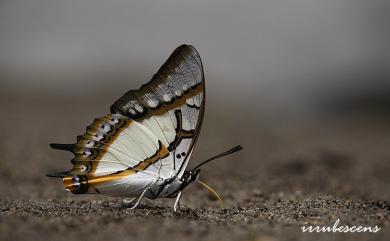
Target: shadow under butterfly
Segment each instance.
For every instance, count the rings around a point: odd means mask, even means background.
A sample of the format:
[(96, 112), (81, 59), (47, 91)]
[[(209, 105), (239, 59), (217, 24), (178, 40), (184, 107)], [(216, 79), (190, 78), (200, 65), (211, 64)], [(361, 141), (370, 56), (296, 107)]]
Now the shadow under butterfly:
[[(69, 151), (75, 155), (72, 161), (73, 169), (63, 173), (48, 174), (49, 177), (59, 177), (63, 179), (65, 189), (76, 194), (92, 193), (113, 196), (118, 196), (138, 198), (132, 208), (136, 208), (143, 197), (151, 199), (160, 198), (176, 198), (173, 209), (177, 210), (182, 191), (187, 186), (198, 179), (201, 166), (213, 160), (240, 150), (242, 146), (237, 146), (225, 152), (215, 156), (199, 164), (190, 170), (185, 170), (200, 132), (205, 106), (205, 82), (201, 59), (195, 48), (189, 45), (182, 45), (176, 49), (150, 81), (137, 90), (130, 90), (117, 100), (110, 108), (111, 114), (94, 120), (83, 135), (78, 136), (76, 144), (51, 144), (51, 148)], [(202, 185), (219, 197), (212, 189), (202, 182), (198, 181)]]

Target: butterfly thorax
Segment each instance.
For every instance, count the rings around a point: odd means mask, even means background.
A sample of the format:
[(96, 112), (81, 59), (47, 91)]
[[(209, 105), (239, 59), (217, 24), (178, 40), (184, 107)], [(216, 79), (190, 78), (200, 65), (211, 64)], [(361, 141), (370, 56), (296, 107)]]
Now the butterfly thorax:
[(198, 177), (200, 172), (200, 168), (196, 170), (186, 171), (184, 172), (182, 177), (178, 177), (178, 176), (166, 179), (161, 179), (157, 181), (150, 186), (150, 193), (146, 196), (151, 199), (160, 198), (173, 198), (177, 196), (179, 192), (183, 190), (185, 188), (191, 183), (195, 181)]

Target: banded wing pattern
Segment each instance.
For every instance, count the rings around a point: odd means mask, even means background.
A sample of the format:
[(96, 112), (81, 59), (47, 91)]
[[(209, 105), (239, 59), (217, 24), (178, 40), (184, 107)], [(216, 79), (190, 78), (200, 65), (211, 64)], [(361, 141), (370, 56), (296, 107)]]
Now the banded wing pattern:
[(175, 50), (164, 64), (148, 83), (144, 84), (140, 89), (129, 91), (115, 102), (111, 107), (111, 112), (120, 114), (126, 116), (139, 122), (153, 132), (162, 143), (163, 145), (167, 146), (171, 157), (174, 161), (169, 165), (163, 166), (160, 173), (163, 176), (168, 176), (177, 175), (181, 177), (187, 164), (199, 133), (203, 117), (205, 97), (205, 87), (202, 63), (199, 55), (194, 47), (187, 45), (182, 45)]
[[(138, 195), (142, 188), (158, 178), (158, 174), (164, 162), (173, 162), (169, 158), (169, 153), (166, 146), (161, 143), (154, 134), (140, 123), (118, 114), (112, 114), (95, 120), (91, 125), (87, 127), (85, 134), (78, 136), (76, 144), (69, 145), (59, 144), (51, 144), (52, 148), (71, 151), (76, 156), (72, 159), (73, 169), (65, 174), (64, 181), (65, 188), (75, 193), (102, 193), (115, 196), (124, 194), (133, 195)], [(73, 180), (76, 178), (80, 180)]]
[(77, 138), (76, 144), (51, 144), (52, 148), (70, 151), (76, 156), (72, 159), (73, 169), (68, 172), (50, 175), (63, 177), (65, 188), (75, 193), (100, 193), (115, 196), (139, 196), (145, 188), (159, 179), (167, 179), (173, 177), (182, 177), (200, 131), (204, 111), (205, 89), (203, 70), (200, 57), (194, 47), (187, 45), (182, 45), (175, 50), (164, 64), (148, 83), (144, 84), (140, 89), (128, 91), (111, 106), (111, 114), (94, 120), (92, 124), (88, 126), (85, 133)]

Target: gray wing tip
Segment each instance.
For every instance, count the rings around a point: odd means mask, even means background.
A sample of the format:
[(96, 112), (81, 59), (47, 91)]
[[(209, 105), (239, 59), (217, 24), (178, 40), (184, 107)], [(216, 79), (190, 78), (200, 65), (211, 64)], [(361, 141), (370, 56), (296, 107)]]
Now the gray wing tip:
[(196, 55), (200, 55), (199, 54), (197, 50), (193, 45), (187, 44), (183, 44), (181, 45), (174, 50), (174, 52), (184, 50), (186, 49), (192, 51), (190, 52), (194, 52)]
[(179, 48), (191, 48), (195, 49), (196, 48), (192, 45), (188, 44), (183, 44), (178, 47), (177, 46), (177, 50)]
[(150, 81), (144, 84), (137, 90), (130, 90), (128, 91), (113, 103), (110, 107), (110, 112), (113, 114), (120, 114), (128, 117), (133, 119), (139, 117), (129, 114), (125, 107), (128, 102), (133, 99), (138, 99), (137, 92), (148, 87), (145, 86), (151, 85), (149, 84), (157, 79), (158, 79), (161, 74), (165, 75), (168, 73), (174, 73), (174, 70), (172, 66), (177, 66), (179, 61), (181, 61), (183, 56), (192, 56), (194, 61), (196, 61), (199, 67), (202, 74), (202, 81), (204, 81), (202, 61), (198, 52), (194, 46), (187, 44), (182, 44), (174, 50), (168, 58), (164, 63), (154, 75)]

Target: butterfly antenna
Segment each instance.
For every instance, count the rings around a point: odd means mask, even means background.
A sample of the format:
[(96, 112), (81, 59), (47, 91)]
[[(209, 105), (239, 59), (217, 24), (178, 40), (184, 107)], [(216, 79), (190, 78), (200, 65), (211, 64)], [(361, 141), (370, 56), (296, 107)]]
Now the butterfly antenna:
[(240, 145), (239, 145), (237, 146), (236, 146), (230, 149), (229, 150), (217, 155), (210, 158), (204, 161), (193, 168), (193, 170), (195, 170), (202, 166), (203, 165), (209, 162), (222, 157), (233, 153), (238, 151), (244, 148)]
[(210, 186), (203, 182), (199, 180), (196, 181), (203, 186), (203, 187), (209, 191), (219, 200), (221, 208), (222, 206), (223, 208), (223, 201), (216, 191), (211, 188)]

